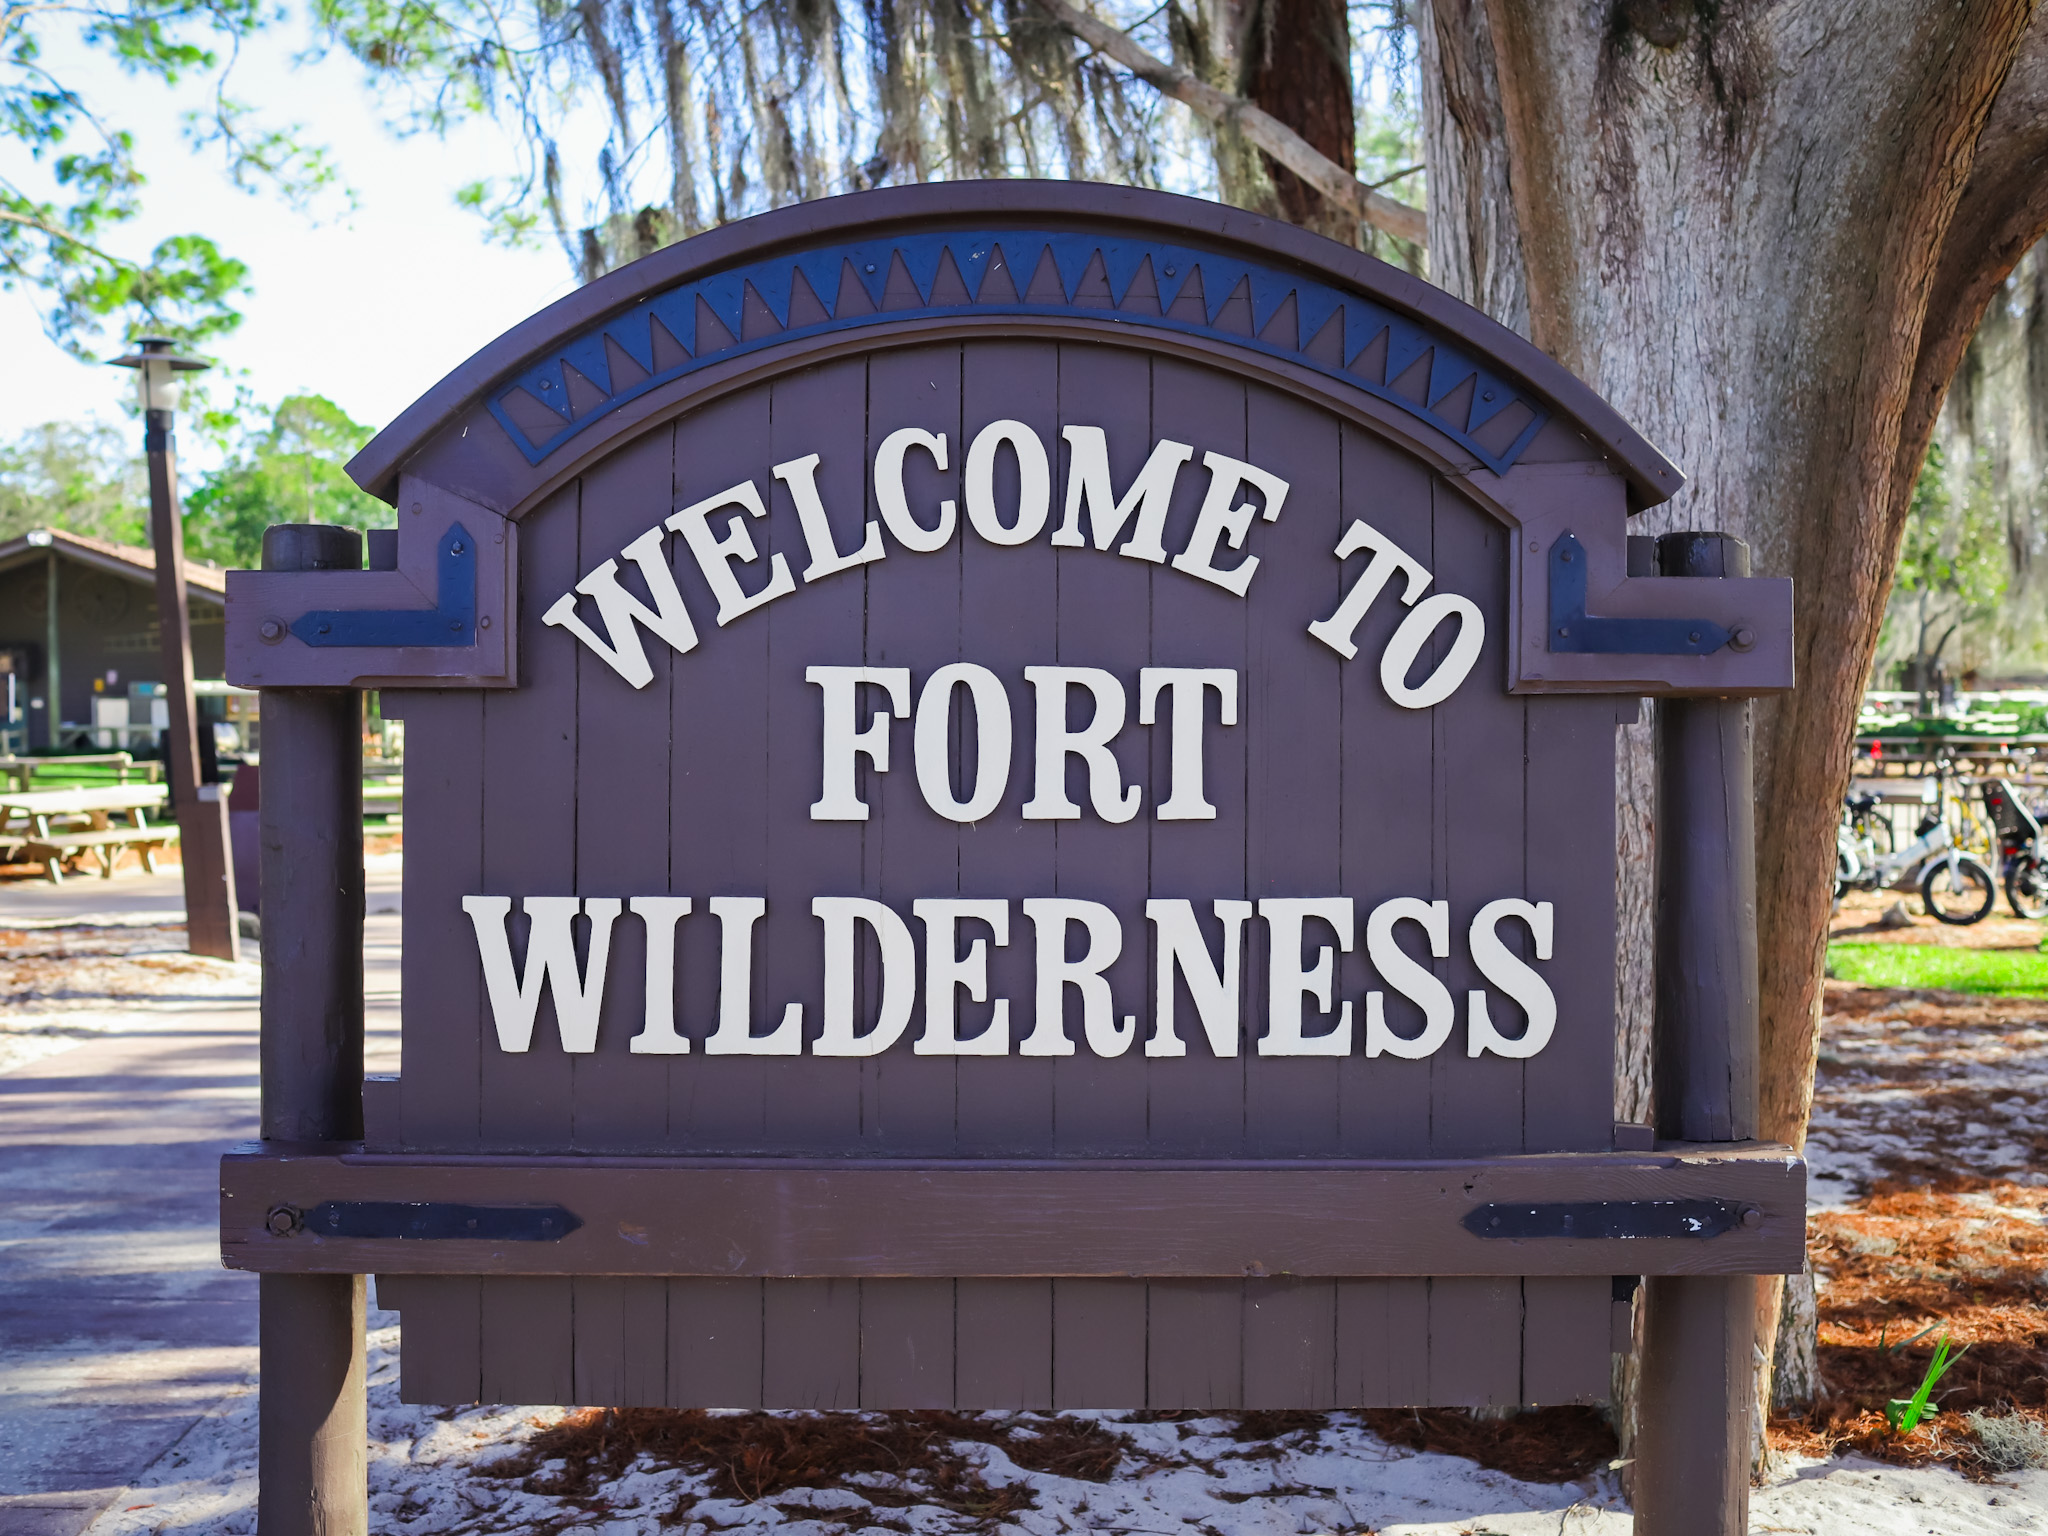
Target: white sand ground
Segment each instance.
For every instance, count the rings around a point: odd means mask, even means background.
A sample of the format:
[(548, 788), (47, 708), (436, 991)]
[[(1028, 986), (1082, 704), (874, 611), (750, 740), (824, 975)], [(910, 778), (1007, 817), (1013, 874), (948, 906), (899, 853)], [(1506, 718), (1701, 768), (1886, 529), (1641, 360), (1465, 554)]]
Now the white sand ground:
[[(1246, 1447), (1213, 1422), (1127, 1423), (1105, 1414), (1137, 1452), (1107, 1484), (1020, 1470), (995, 1446), (966, 1446), (992, 1485), (1026, 1484), (1036, 1500), (1000, 1528), (1036, 1536), (1085, 1531), (1130, 1536), (1252, 1536), (1375, 1532), (1382, 1536), (1615, 1536), (1631, 1526), (1611, 1473), (1584, 1484), (1530, 1485), (1457, 1458), (1386, 1446), (1349, 1415), (1332, 1415), (1326, 1430)], [(809, 1536), (882, 1528), (933, 1536), (988, 1527), (935, 1505), (877, 1507), (846, 1488), (787, 1491), (755, 1505), (709, 1497), (702, 1476), (640, 1463), (599, 1492), (609, 1512), (594, 1523), (560, 1525), (571, 1507), (507, 1481), (471, 1475), (558, 1417), (560, 1410), (494, 1406), (453, 1413), (398, 1404), (396, 1314), (374, 1313), (371, 1343), (371, 1529), (406, 1536), (565, 1530), (571, 1536), (690, 1536), (724, 1530)], [(114, 1027), (132, 1030), (200, 1003), (254, 995), (259, 971), (178, 954), (156, 903), (123, 912), (117, 898), (91, 918), (128, 926), (123, 934), (25, 922), (15, 902), (0, 904), (0, 1038), (0, 1073)], [(1847, 1458), (1792, 1466), (1752, 1499), (1751, 1531), (1838, 1536), (1973, 1536), (1979, 1532), (2048, 1531), (2048, 1471), (1977, 1484), (1945, 1469), (1908, 1470)], [(253, 1382), (225, 1397), (124, 1491), (89, 1528), (89, 1536), (242, 1536), (255, 1531), (256, 1396)], [(1983, 1142), (1986, 1164), (2026, 1163), (2012, 1137), (2038, 1115), (2048, 1028), (1993, 1031), (1963, 1044), (1872, 1021), (1849, 1030), (1833, 1048), (1873, 1065), (1901, 1051), (1922, 1055), (1937, 1075), (2025, 1082), (2005, 1113), (1942, 1130)], [(1849, 1082), (1815, 1120), (1816, 1203), (1836, 1205), (1863, 1192), (1885, 1146), (1914, 1142), (1910, 1097)], [(395, 868), (373, 872), (373, 911), (396, 913)], [(682, 1501), (690, 1505), (681, 1522), (667, 1523)]]

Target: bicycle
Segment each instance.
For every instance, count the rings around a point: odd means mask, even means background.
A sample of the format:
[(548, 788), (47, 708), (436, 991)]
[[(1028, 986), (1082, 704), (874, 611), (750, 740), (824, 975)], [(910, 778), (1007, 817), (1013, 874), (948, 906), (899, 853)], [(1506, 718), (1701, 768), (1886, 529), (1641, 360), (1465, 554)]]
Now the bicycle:
[(2041, 821), (2020, 798), (2008, 780), (1989, 779), (1982, 784), (1982, 797), (1998, 841), (1997, 851), (2008, 903), (2016, 916), (2036, 920), (2048, 915), (2048, 858), (2043, 858)]
[(1988, 915), (1996, 901), (1997, 885), (1985, 864), (1962, 850), (1949, 823), (1950, 781), (1959, 775), (1946, 763), (1936, 765), (1934, 807), (1917, 825), (1914, 841), (1903, 848), (1881, 854), (1875, 849), (1875, 838), (1856, 831), (1854, 802), (1846, 802), (1838, 831), (1837, 898), (1850, 889), (1874, 890), (1914, 880), (1916, 871), (1925, 910), (1947, 925), (1971, 925)]

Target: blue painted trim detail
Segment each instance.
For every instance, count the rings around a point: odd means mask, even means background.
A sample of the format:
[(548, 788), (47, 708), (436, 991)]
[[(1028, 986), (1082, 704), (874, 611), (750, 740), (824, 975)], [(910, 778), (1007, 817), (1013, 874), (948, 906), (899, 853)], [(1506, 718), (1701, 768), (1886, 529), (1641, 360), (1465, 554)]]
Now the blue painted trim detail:
[(1586, 555), (1575, 535), (1565, 532), (1553, 543), (1549, 556), (1548, 608), (1549, 622), (1548, 649), (1554, 653), (1574, 653), (1705, 656), (1716, 652), (1730, 641), (1731, 631), (1709, 620), (1589, 617), (1586, 612)]
[(291, 633), (305, 644), (318, 647), (472, 647), (476, 645), (477, 561), (474, 541), (458, 521), (447, 530), (437, 554), (437, 607), (419, 610), (321, 610), (306, 613), (290, 625)]
[[(834, 245), (730, 269), (664, 290), (546, 354), (493, 391), (486, 406), (530, 463), (536, 466), (612, 411), (710, 364), (802, 339), (901, 320), (935, 317), (1076, 314), (1130, 326), (1217, 339), (1312, 369), (1395, 406), (1445, 433), (1496, 474), (1509, 470), (1550, 417), (1542, 404), (1427, 327), (1356, 293), (1236, 257), (1165, 243), (1054, 229), (932, 233)], [(1517, 402), (1533, 416), (1505, 451), (1489, 451), (1472, 435)], [(506, 399), (521, 389), (560, 420), (559, 428), (531, 434), (506, 410)], [(1018, 297), (981, 301), (999, 250)], [(1395, 386), (1425, 354), (1430, 358), (1421, 402)], [(661, 326), (685, 359), (655, 371), (655, 324)], [(1160, 312), (1124, 307), (1149, 268)], [(1050, 260), (1058, 296), (1026, 301), (1037, 272)], [(1197, 314), (1167, 314), (1199, 275), (1202, 303)], [(647, 375), (628, 384), (613, 379), (612, 348)], [(750, 303), (772, 317), (775, 330), (745, 337)], [(1307, 353), (1334, 323), (1337, 363)], [(859, 313), (838, 313), (847, 283), (874, 307)], [(1291, 298), (1295, 305), (1293, 333), (1264, 337)], [(715, 318), (733, 342), (699, 336), (699, 310)], [(914, 292), (899, 292), (899, 307), (882, 308), (897, 266)], [(1385, 334), (1384, 365), (1354, 372), (1360, 359)], [(571, 370), (588, 384), (584, 406), (571, 405)], [(1234, 326), (1222, 323), (1238, 298), (1249, 301)], [(1460, 410), (1451, 399), (1469, 382), (1471, 389)], [(816, 306), (795, 311), (805, 288)]]

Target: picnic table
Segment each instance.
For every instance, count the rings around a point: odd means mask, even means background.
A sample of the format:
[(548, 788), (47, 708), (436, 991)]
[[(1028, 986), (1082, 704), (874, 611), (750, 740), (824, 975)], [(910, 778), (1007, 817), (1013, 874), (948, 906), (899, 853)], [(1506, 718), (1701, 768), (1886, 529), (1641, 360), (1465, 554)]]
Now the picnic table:
[(174, 822), (151, 824), (150, 814), (162, 811), (169, 789), (163, 784), (128, 784), (88, 788), (0, 791), (0, 856), (9, 862), (41, 862), (52, 884), (64, 881), (66, 861), (90, 853), (99, 863), (102, 878), (110, 878), (123, 850), (136, 849), (148, 873), (157, 873), (156, 851), (178, 839), (180, 830)]
[(24, 791), (32, 788), (34, 776), (39, 772), (46, 775), (59, 771), (78, 767), (111, 768), (119, 784), (127, 785), (131, 773), (140, 773), (147, 783), (156, 784), (162, 764), (154, 760), (136, 761), (132, 754), (123, 752), (50, 756), (0, 756), (0, 775), (10, 781), (10, 788)]

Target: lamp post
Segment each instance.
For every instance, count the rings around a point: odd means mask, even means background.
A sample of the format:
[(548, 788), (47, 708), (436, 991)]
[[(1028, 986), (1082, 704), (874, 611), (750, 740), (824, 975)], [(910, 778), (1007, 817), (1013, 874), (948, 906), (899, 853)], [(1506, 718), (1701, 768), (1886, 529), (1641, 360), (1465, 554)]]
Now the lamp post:
[(179, 825), (189, 950), (197, 954), (238, 960), (239, 948), (226, 803), (218, 784), (201, 784), (181, 512), (176, 481), (173, 422), (179, 391), (177, 375), (210, 366), (199, 359), (178, 355), (167, 337), (139, 337), (134, 352), (114, 360), (115, 365), (137, 369), (139, 400), (144, 413), (162, 669), (167, 701), (166, 762), (173, 808)]

